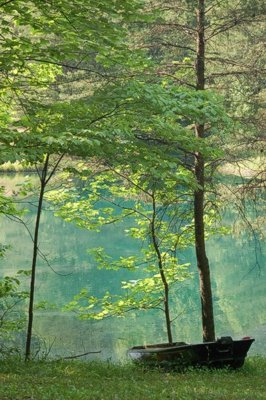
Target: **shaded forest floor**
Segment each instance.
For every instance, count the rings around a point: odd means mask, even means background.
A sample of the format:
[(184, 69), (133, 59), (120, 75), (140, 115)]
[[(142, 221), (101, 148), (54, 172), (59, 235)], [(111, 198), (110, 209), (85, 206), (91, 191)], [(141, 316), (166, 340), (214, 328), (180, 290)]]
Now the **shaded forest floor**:
[(105, 363), (83, 362), (30, 362), (26, 364), (12, 360), (0, 362), (0, 400), (108, 400), (159, 400), (163, 399), (180, 400), (266, 400), (266, 358), (249, 357), (243, 368), (236, 370), (192, 370), (184, 372), (174, 372), (168, 373), (160, 371), (146, 371), (137, 366), (129, 365), (122, 366)]

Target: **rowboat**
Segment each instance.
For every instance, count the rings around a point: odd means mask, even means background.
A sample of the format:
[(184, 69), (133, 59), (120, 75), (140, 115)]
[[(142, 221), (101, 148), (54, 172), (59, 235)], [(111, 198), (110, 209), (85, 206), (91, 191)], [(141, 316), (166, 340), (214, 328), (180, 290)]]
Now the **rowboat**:
[(143, 364), (147, 366), (156, 366), (163, 367), (182, 366), (180, 367), (199, 366), (213, 367), (217, 368), (222, 367), (240, 368), (244, 363), (248, 351), (254, 339), (250, 337), (245, 337), (239, 340), (233, 340), (231, 337), (228, 336), (222, 337), (212, 342), (206, 342), (194, 344), (188, 344), (184, 342), (176, 342), (172, 344), (165, 343), (150, 345), (133, 347), (128, 350), (128, 355), (134, 362)]

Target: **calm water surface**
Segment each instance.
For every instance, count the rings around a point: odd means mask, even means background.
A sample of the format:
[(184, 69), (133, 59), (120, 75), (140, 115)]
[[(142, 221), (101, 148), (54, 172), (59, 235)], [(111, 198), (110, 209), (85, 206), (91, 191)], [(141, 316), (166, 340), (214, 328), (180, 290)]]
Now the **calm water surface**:
[[(36, 302), (46, 300), (58, 306), (56, 310), (44, 311), (35, 311), (34, 332), (51, 350), (52, 355), (70, 355), (93, 351), (102, 351), (88, 358), (109, 359), (115, 361), (125, 359), (127, 347), (139, 344), (166, 341), (166, 332), (162, 315), (156, 311), (128, 314), (126, 318), (114, 318), (101, 321), (79, 321), (73, 314), (60, 311), (60, 307), (70, 301), (82, 288), (87, 287), (93, 295), (101, 295), (107, 290), (117, 294), (121, 281), (132, 278), (132, 273), (123, 271), (111, 271), (97, 270), (93, 262), (89, 257), (86, 250), (102, 245), (114, 257), (131, 255), (139, 250), (137, 243), (123, 236), (125, 226), (107, 227), (99, 234), (80, 229), (53, 216), (52, 212), (44, 211), (41, 222), (40, 248), (49, 261), (50, 265), (39, 259), (36, 286)], [(208, 241), (208, 253), (212, 271), (212, 277), (217, 336), (228, 335), (238, 338), (245, 336), (253, 336), (256, 340), (249, 354), (266, 354), (266, 295), (265, 244), (261, 242), (259, 248), (243, 231), (241, 234), (213, 238)], [(201, 340), (201, 329), (198, 282), (195, 261), (192, 250), (180, 255), (180, 261), (191, 262), (191, 271), (195, 273), (193, 278), (182, 285), (177, 285), (172, 297), (172, 317), (176, 317), (173, 330), (175, 341), (197, 342)], [(13, 246), (6, 258), (0, 261), (0, 276), (14, 273), (20, 269), (30, 269), (32, 244), (28, 234), (22, 225), (3, 219), (1, 219), (0, 242)], [(28, 223), (32, 224), (34, 214), (30, 213), (26, 218)], [(12, 181), (11, 177), (2, 176), (5, 182)]]

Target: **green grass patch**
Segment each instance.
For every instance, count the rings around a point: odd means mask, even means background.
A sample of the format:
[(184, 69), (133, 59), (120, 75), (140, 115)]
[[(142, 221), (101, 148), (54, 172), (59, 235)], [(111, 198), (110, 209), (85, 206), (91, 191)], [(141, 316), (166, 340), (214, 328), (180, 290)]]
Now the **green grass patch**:
[(266, 358), (248, 358), (243, 368), (236, 370), (192, 370), (184, 372), (178, 372), (146, 371), (139, 367), (130, 364), (121, 366), (105, 363), (71, 361), (67, 362), (31, 362), (25, 363), (12, 360), (0, 362), (0, 400), (7, 400), (116, 400), (159, 400), (163, 399), (184, 400), (266, 400)]

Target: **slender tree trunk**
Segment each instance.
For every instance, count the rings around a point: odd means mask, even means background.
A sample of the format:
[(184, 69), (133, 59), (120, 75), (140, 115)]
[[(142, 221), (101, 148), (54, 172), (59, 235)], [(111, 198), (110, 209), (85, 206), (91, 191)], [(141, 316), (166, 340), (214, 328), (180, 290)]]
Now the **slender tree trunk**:
[(28, 324), (26, 342), (25, 357), (25, 361), (30, 360), (31, 348), (32, 331), (33, 321), (33, 311), (34, 303), (35, 285), (36, 267), (38, 252), (38, 242), (39, 232), (40, 220), (42, 209), (43, 200), (45, 189), (47, 182), (47, 176), (49, 160), (49, 155), (47, 155), (44, 162), (44, 166), (42, 172), (40, 176), (40, 181), (41, 185), (40, 189), (38, 205), (36, 219), (35, 224), (35, 228), (33, 242), (33, 251), (31, 272), (30, 293), (29, 299), (28, 318)]
[(151, 225), (152, 242), (156, 253), (159, 269), (160, 276), (164, 287), (164, 312), (167, 331), (168, 343), (172, 345), (173, 341), (171, 326), (171, 322), (169, 304), (169, 286), (165, 275), (163, 266), (163, 262), (159, 246), (157, 240), (156, 229), (155, 225), (156, 221), (155, 222), (156, 216), (156, 207), (155, 200), (154, 196), (152, 197), (153, 211)]
[[(198, 271), (199, 271), (200, 287), (202, 314), (203, 341), (215, 341), (215, 332), (213, 310), (210, 271), (208, 259), (206, 254), (204, 222), (204, 185), (205, 181), (204, 160), (202, 154), (198, 152), (195, 156), (195, 176), (200, 188), (195, 191), (194, 196), (194, 209), (195, 231), (195, 243)], [(197, 19), (197, 53), (196, 66), (197, 90), (205, 90), (205, 24), (205, 0), (198, 0)], [(195, 136), (203, 140), (205, 131), (204, 125), (195, 125)]]

